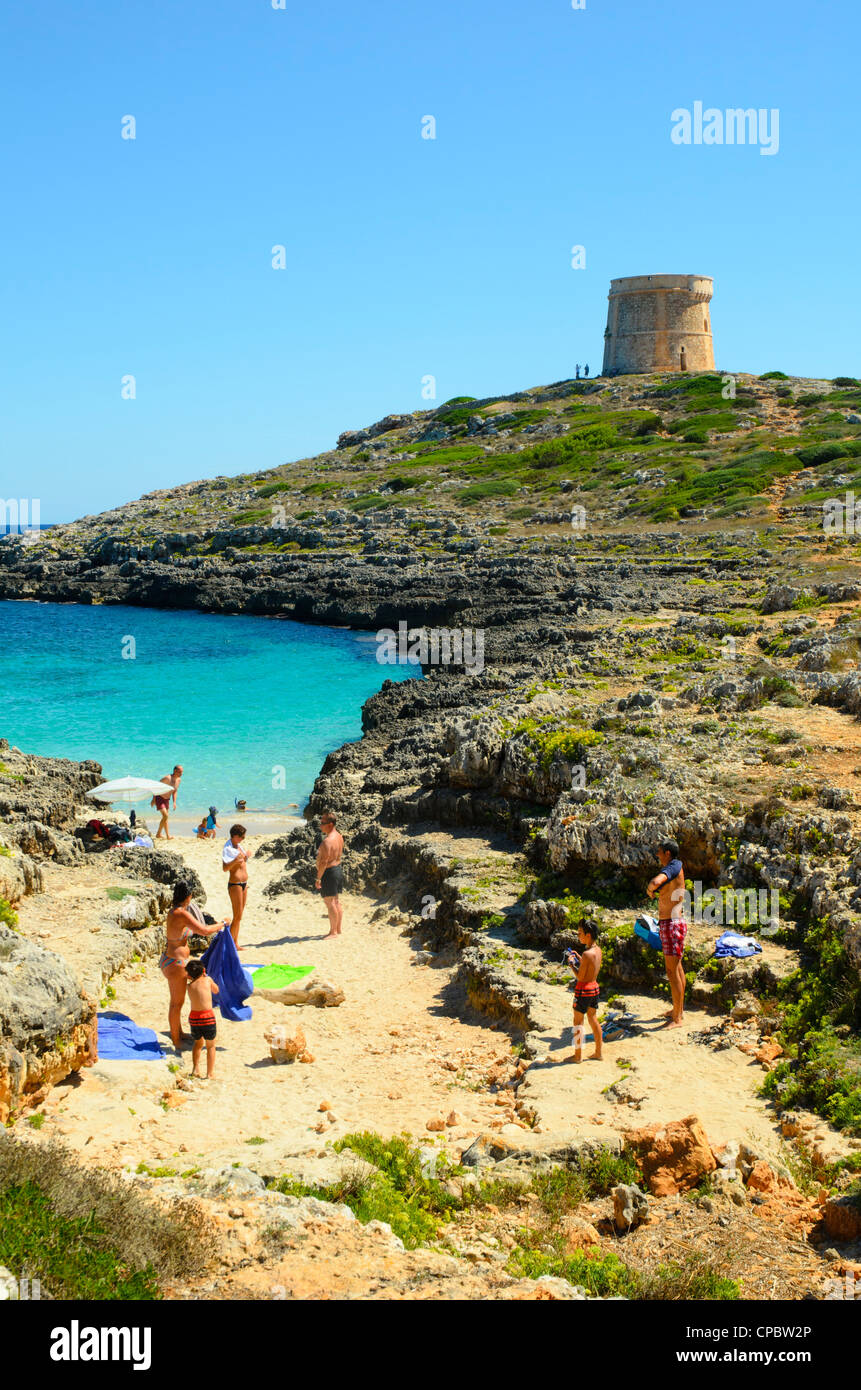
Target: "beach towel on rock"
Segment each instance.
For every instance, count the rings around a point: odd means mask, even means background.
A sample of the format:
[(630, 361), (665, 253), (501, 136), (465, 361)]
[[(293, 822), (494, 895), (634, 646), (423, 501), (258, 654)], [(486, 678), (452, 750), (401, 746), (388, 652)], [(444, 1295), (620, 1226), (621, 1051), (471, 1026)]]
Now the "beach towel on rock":
[(285, 964), (273, 963), (262, 967), (254, 971), (253, 978), (254, 989), (279, 989), (291, 985), (314, 971), (315, 967), (293, 967)]
[(97, 1014), (97, 1040), (99, 1060), (157, 1061), (163, 1059), (164, 1055), (156, 1034), (153, 1030), (136, 1025), (131, 1018), (117, 1011), (105, 1011)]
[(216, 999), (223, 1018), (229, 1021), (246, 1021), (252, 1017), (252, 1009), (242, 1002), (253, 993), (252, 977), (241, 965), (238, 953), (230, 931), (224, 928), (215, 935), (210, 946), (200, 958), (210, 976), (220, 988)]
[(714, 957), (719, 958), (733, 957), (744, 958), (749, 957), (762, 951), (761, 945), (753, 938), (743, 936), (737, 933), (726, 931), (718, 939), (715, 945)]

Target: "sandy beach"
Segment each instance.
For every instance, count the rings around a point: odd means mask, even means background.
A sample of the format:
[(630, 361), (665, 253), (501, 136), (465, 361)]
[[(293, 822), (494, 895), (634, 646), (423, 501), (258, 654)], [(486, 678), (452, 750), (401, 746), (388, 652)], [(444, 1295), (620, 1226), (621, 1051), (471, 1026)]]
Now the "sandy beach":
[[(696, 1112), (716, 1142), (739, 1136), (777, 1153), (775, 1122), (756, 1093), (762, 1070), (736, 1049), (714, 1053), (689, 1041), (689, 1028), (672, 1035), (660, 1027), (655, 1000), (631, 995), (630, 1003), (648, 1025), (640, 1038), (606, 1045), (604, 1061), (570, 1064), (570, 994), (558, 989), (546, 991), (554, 1026), (546, 1033), (547, 1059), (534, 1063), (519, 1093), (538, 1128), (538, 1134), (515, 1113), (513, 1094), (489, 1089), (498, 1071), (518, 1064), (508, 1033), (469, 1005), (453, 953), (441, 953), (428, 965), (415, 965), (417, 942), (403, 935), (403, 915), (366, 897), (346, 894), (343, 937), (326, 941), (328, 923), (322, 902), (314, 893), (266, 896), (262, 888), (283, 871), (283, 862), (254, 855), (251, 860), (249, 898), (241, 934), (243, 963), (313, 966), (313, 979), (328, 981), (344, 991), (345, 1003), (330, 1009), (290, 1007), (254, 995), (250, 1022), (220, 1022), (215, 1081), (192, 1081), (190, 1048), (175, 1056), (167, 1032), (167, 985), (154, 959), (129, 964), (115, 975), (102, 1003), (155, 1030), (166, 1052), (158, 1063), (102, 1061), (54, 1088), (42, 1108), (48, 1119), (41, 1134), (58, 1133), (95, 1160), (134, 1166), (180, 1160), (183, 1167), (252, 1161), (261, 1171), (278, 1172), (318, 1155), (326, 1143), (353, 1131), (408, 1132), (424, 1143), (444, 1143), (454, 1154), (491, 1126), (524, 1148), (549, 1133), (598, 1137), (657, 1119)], [(86, 870), (90, 887), (69, 892), (68, 874), (51, 867), (48, 891), (22, 903), (21, 926), (26, 933), (50, 930), (48, 945), (82, 967), (98, 943), (89, 932), (108, 885), (122, 883), (105, 858)], [(179, 839), (172, 845), (205, 883), (208, 910), (220, 920), (229, 907), (218, 842)], [(303, 1028), (314, 1063), (276, 1065), (263, 1034), (275, 1022)], [(620, 1078), (623, 1057), (645, 1096), (638, 1110), (614, 1103), (606, 1089)], [(450, 1120), (442, 1131), (428, 1131), (428, 1122)], [(258, 852), (266, 837), (251, 836), (248, 846)]]

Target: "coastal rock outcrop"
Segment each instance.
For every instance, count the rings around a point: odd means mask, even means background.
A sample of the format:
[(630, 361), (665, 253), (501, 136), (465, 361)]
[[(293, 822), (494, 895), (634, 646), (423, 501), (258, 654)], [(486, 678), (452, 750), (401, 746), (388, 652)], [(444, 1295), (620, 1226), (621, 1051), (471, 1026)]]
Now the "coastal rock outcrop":
[(84, 994), (68, 965), (57, 955), (19, 937), (16, 932), (0, 924), (0, 1122), (44, 1097), (45, 1091), (63, 1077), (95, 1061), (96, 1003)]

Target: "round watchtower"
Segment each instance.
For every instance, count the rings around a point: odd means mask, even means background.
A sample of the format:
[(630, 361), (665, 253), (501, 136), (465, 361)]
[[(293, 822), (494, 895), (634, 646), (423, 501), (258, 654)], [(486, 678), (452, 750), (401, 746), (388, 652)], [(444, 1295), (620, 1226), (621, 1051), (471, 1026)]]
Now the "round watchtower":
[(631, 373), (714, 370), (714, 358), (709, 305), (713, 292), (713, 278), (694, 275), (650, 275), (611, 280), (603, 366), (603, 376)]

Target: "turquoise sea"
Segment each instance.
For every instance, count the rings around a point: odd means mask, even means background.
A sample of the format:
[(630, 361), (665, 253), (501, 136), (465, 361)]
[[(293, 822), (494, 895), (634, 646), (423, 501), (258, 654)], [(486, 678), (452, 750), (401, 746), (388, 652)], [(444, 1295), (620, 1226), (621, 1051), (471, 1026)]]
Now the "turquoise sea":
[(234, 818), (234, 798), (244, 798), (249, 810), (296, 814), (290, 803), (303, 807), (326, 755), (342, 743), (361, 737), (361, 705), (389, 679), (415, 678), (415, 667), (381, 666), (375, 659), (377, 647), (370, 634), (299, 624), (292, 621), (135, 608), (0, 602), (0, 735), (27, 752), (99, 761), (107, 780), (126, 775), (161, 778), (178, 762), (185, 768), (175, 815), (199, 817), (211, 803), (219, 807), (219, 823)]

